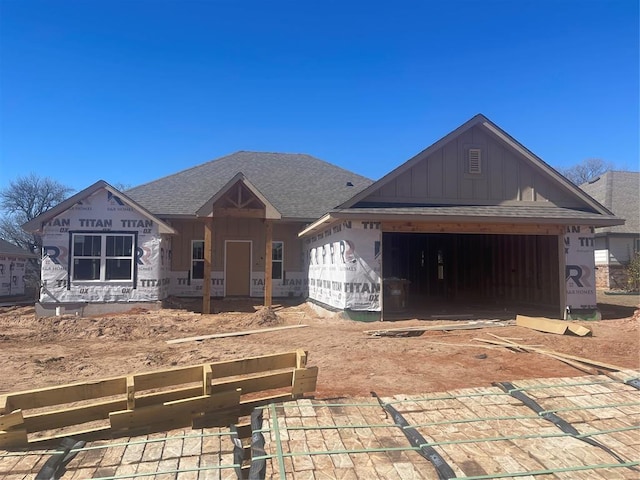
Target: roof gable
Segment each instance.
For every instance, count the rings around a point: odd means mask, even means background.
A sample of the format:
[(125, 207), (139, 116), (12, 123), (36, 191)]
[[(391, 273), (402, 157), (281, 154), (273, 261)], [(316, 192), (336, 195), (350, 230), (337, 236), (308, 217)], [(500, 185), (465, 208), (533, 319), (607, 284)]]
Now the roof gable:
[(372, 183), (370, 179), (305, 154), (295, 154), (240, 151), (128, 190), (127, 194), (156, 215), (165, 216), (193, 216), (223, 190), (233, 184), (235, 178), (241, 171), (247, 185), (251, 185), (283, 218), (310, 220), (317, 218)]
[(143, 207), (123, 193), (102, 180), (100, 180), (92, 185), (70, 197), (51, 209), (26, 223), (22, 227), (25, 231), (32, 232), (41, 232), (43, 225), (52, 219), (73, 207), (73, 206), (86, 200), (101, 190), (107, 191), (109, 195), (114, 197), (117, 201), (127, 205), (143, 216), (152, 220), (158, 224), (159, 232), (167, 234), (176, 234), (175, 230), (167, 224), (156, 217)]
[[(438, 205), (525, 205), (533, 202), (538, 205), (580, 209), (610, 215), (609, 211), (570, 182), (555, 170), (481, 114), (478, 114), (343, 204), (339, 208), (378, 206), (385, 207), (397, 205), (411, 206)], [(479, 168), (475, 172), (468, 170), (470, 166)], [(478, 156), (469, 157), (472, 151)]]
[(282, 215), (278, 211), (241, 172), (237, 174), (196, 212), (198, 216), (212, 216), (216, 208), (234, 211), (240, 211), (244, 209), (264, 209), (264, 213), (263, 217), (269, 219), (280, 219)]

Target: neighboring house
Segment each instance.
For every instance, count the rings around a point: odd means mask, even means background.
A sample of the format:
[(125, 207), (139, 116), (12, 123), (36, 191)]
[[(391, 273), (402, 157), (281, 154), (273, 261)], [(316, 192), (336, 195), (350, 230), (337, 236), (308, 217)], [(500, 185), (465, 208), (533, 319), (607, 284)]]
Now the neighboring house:
[(598, 288), (607, 289), (627, 289), (627, 279), (626, 268), (633, 256), (640, 251), (640, 172), (608, 171), (597, 178), (579, 187), (610, 210), (618, 217), (625, 219), (626, 224), (599, 228), (595, 229), (595, 250), (596, 284)]
[(411, 305), (429, 310), (439, 303), (500, 305), (521, 304), (554, 309), (560, 317), (570, 310), (594, 310), (596, 306), (593, 272), (593, 228), (620, 225), (621, 220), (480, 114), (375, 182), (307, 155), (239, 152), (122, 192), (100, 181), (24, 226), (43, 235), (43, 287), (39, 308), (42, 315), (59, 306), (69, 309), (128, 306), (135, 302), (159, 302), (169, 295), (202, 296), (204, 313), (210, 311), (212, 297), (264, 297), (265, 305), (270, 305), (272, 296), (308, 296), (311, 300), (349, 312), (371, 312), (379, 317), (392, 307), (401, 307), (394, 296), (406, 288)]
[(13, 297), (25, 295), (25, 283), (24, 279), (27, 267), (27, 263), (29, 259), (37, 258), (37, 256), (21, 248), (0, 238), (0, 299), (9, 299)]

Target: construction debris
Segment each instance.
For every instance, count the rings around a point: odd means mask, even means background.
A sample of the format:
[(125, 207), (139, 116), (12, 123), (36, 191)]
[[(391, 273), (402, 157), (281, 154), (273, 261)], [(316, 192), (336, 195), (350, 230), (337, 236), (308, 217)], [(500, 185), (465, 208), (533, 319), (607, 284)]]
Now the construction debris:
[(166, 341), (167, 344), (173, 344), (210, 339), (220, 338), (241, 336), (254, 334), (271, 332), (281, 330), (306, 327), (308, 325), (301, 324), (297, 325), (294, 325), (275, 327), (252, 330), (241, 331), (197, 336), (175, 339)]
[(398, 328), (393, 329), (373, 330), (368, 330), (363, 333), (373, 337), (408, 337), (419, 336), (428, 331), (438, 331), (467, 330), (480, 329), (494, 327), (501, 327), (513, 325), (513, 321), (500, 321), (489, 320), (485, 321), (473, 321), (462, 323), (449, 324)]
[(474, 340), (494, 345), (499, 345), (516, 351), (537, 353), (555, 358), (569, 365), (591, 374), (599, 373), (592, 367), (597, 367), (611, 371), (620, 371), (625, 369), (625, 367), (614, 365), (585, 358), (544, 349), (533, 346), (520, 344), (505, 338), (500, 337), (496, 335), (491, 335), (498, 340), (474, 338)]
[(249, 415), (255, 407), (269, 403), (294, 399), (315, 391), (318, 367), (306, 367), (308, 354), (304, 350), (162, 370), (6, 394), (0, 396), (0, 448), (24, 447), (59, 441), (69, 435), (80, 440), (129, 436), (133, 434), (157, 432), (186, 427), (226, 426), (238, 422), (239, 417)]
[(564, 320), (557, 320), (541, 317), (532, 317), (521, 315), (517, 315), (516, 320), (516, 325), (547, 333), (552, 333), (561, 335), (568, 334), (573, 334), (579, 336), (584, 336), (591, 335), (591, 330), (583, 326)]

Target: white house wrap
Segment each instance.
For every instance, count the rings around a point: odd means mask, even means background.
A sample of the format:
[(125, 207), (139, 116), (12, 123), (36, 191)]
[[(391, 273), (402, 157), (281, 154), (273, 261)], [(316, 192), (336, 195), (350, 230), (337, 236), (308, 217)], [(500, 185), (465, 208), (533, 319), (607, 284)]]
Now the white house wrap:
[(571, 309), (593, 309), (597, 308), (595, 281), (594, 236), (594, 228), (589, 226), (572, 225), (567, 227), (564, 238), (566, 261), (566, 305)]
[(0, 255), (0, 297), (4, 296), (19, 295), (24, 294), (25, 290), (24, 285), (24, 279), (26, 267), (26, 259), (8, 255)]
[(376, 222), (355, 222), (347, 221), (336, 225), (310, 238), (307, 245), (309, 268), (309, 298), (336, 308), (358, 311), (381, 311), (380, 295), (381, 291), (381, 277), (380, 249), (381, 241), (380, 224)]
[(107, 190), (101, 189), (50, 220), (42, 226), (43, 244), (41, 302), (82, 302), (155, 301), (168, 295), (171, 246), (168, 236), (160, 235), (157, 222), (143, 215)]

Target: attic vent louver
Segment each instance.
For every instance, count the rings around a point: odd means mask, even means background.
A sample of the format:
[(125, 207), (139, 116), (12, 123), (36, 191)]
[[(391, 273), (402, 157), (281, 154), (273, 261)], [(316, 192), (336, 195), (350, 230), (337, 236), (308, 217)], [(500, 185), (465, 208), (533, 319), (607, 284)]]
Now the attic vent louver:
[(468, 172), (471, 174), (482, 174), (481, 161), (481, 149), (477, 148), (473, 148), (468, 150)]

